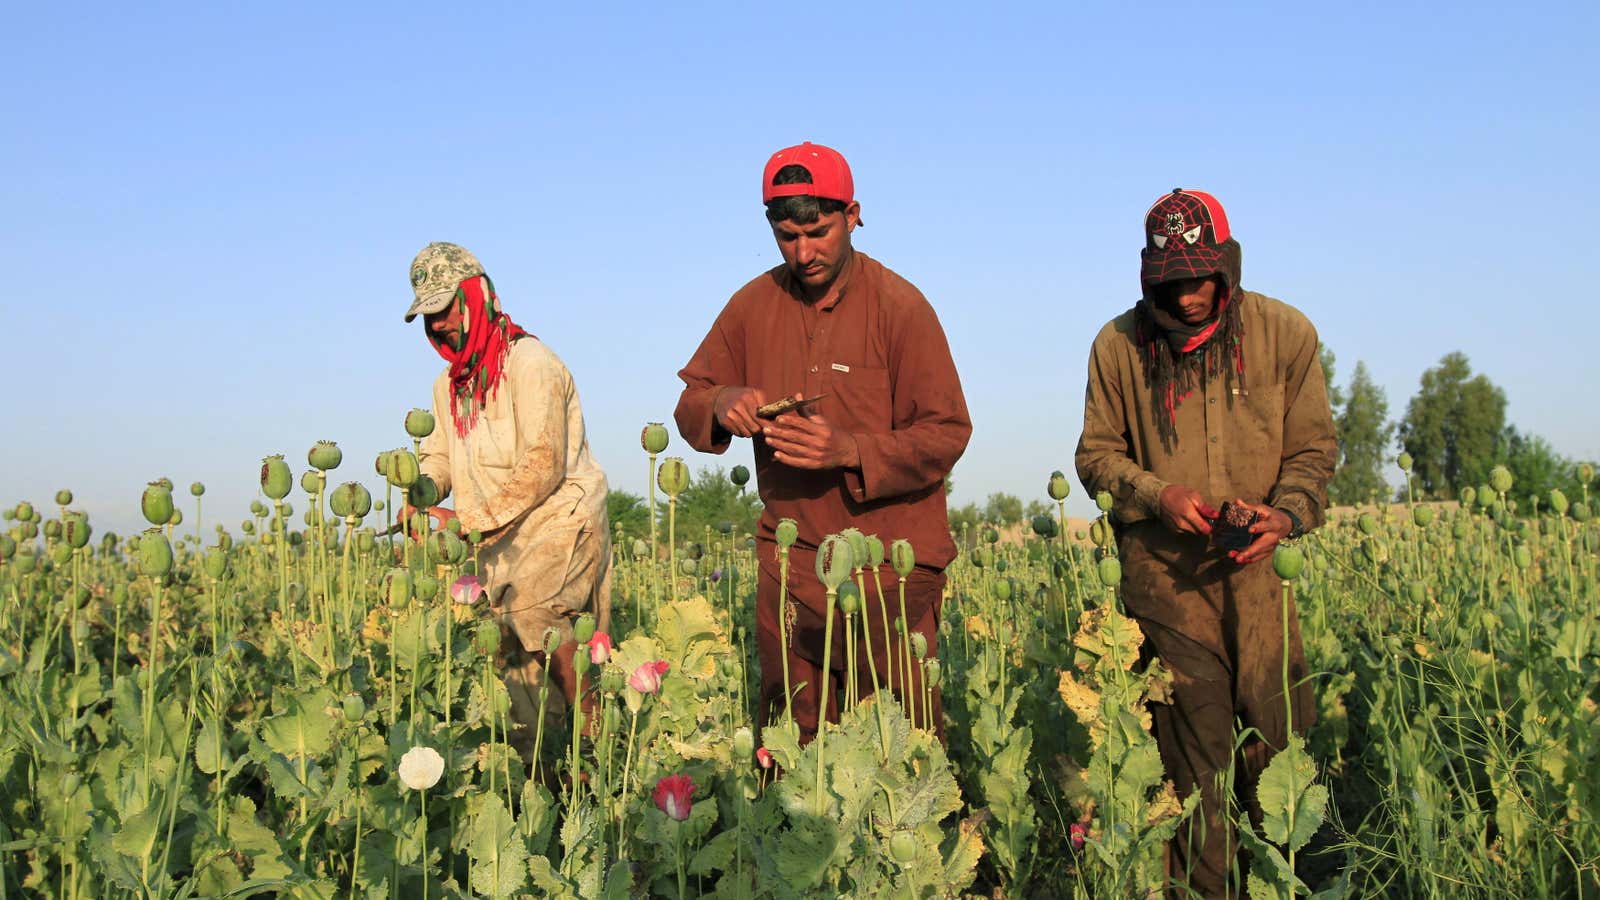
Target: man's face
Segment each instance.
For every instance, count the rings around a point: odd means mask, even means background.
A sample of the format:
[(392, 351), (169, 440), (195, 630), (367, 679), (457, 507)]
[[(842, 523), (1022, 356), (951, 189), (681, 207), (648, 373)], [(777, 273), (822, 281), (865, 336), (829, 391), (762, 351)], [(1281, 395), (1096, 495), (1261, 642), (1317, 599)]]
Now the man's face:
[(423, 318), (425, 332), (431, 341), (435, 344), (459, 351), (464, 344), (465, 334), (463, 330), (464, 314), (458, 302), (453, 298), (446, 308), (436, 313), (425, 314)]
[(1157, 303), (1164, 311), (1190, 325), (1203, 323), (1215, 314), (1218, 284), (1214, 277), (1207, 276), (1163, 282), (1154, 288)]
[(859, 222), (860, 203), (853, 203), (840, 212), (821, 216), (812, 223), (802, 224), (787, 220), (770, 224), (787, 268), (812, 299), (824, 296), (849, 260), (852, 251), (850, 234)]

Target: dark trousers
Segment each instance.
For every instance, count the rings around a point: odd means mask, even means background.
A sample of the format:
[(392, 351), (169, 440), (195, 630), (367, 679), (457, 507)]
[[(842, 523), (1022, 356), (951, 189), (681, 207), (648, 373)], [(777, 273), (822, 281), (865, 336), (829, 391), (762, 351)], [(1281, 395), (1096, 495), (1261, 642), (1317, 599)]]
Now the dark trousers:
[[(804, 745), (814, 737), (822, 708), (822, 668), (826, 600), (824, 588), (815, 576), (812, 556), (806, 555), (803, 567), (798, 556), (788, 575), (788, 599), (795, 606), (790, 645), (785, 649), (779, 628), (780, 586), (777, 570), (762, 566), (757, 593), (757, 641), (761, 678), (761, 708), (767, 724), (781, 720), (784, 713), (784, 661), (787, 656), (792, 709)], [(916, 727), (928, 727), (922, 664), (914, 658), (908, 672), (903, 644), (894, 623), (901, 615), (897, 576), (886, 566), (880, 568), (883, 592), (883, 604), (870, 569), (866, 574), (862, 609), (855, 616), (856, 671), (859, 695), (864, 698), (873, 692), (868, 647), (880, 688), (891, 691)], [(927, 660), (936, 657), (939, 618), (945, 581), (944, 573), (918, 568), (906, 579), (905, 614), (909, 631), (922, 634), (927, 641)], [(827, 712), (828, 721), (837, 722), (845, 684), (847, 655), (844, 615), (835, 608)], [(933, 727), (942, 743), (944, 736), (942, 704), (938, 687), (932, 689)], [(888, 628), (883, 623), (886, 604)]]
[[(1124, 575), (1123, 601), (1145, 633), (1145, 654), (1159, 657), (1173, 675), (1173, 703), (1150, 703), (1154, 731), (1166, 772), (1182, 797), (1199, 788), (1202, 799), (1199, 815), (1179, 827), (1170, 858), (1172, 874), (1206, 897), (1225, 895), (1230, 864), (1239, 854), (1232, 821), (1243, 809), (1259, 822), (1254, 787), (1273, 753), (1287, 744), (1288, 714), (1283, 693), (1284, 628), (1281, 585), (1268, 560), (1242, 568), (1206, 547), (1204, 538), (1173, 534), (1154, 522), (1128, 527), (1120, 542)], [(1295, 732), (1303, 733), (1315, 719), (1314, 693), (1307, 679), (1297, 618), (1291, 597), (1289, 606), (1288, 675)], [(1233, 758), (1235, 719), (1240, 730), (1256, 729)], [(1225, 808), (1229, 793), (1234, 795), (1232, 818)], [(1225, 785), (1231, 762), (1234, 780)]]

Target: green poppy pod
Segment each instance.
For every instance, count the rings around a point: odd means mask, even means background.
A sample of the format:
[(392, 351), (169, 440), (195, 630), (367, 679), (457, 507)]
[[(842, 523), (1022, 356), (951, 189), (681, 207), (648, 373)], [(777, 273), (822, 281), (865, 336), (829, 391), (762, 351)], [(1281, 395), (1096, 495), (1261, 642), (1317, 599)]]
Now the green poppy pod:
[(936, 687), (940, 685), (942, 681), (942, 663), (936, 658), (928, 660), (925, 666), (926, 681), (929, 686)]
[(345, 695), (341, 700), (341, 708), (344, 719), (350, 723), (360, 722), (366, 714), (366, 704), (360, 694), (352, 692)]
[(62, 535), (63, 527), (61, 522), (56, 520), (49, 520), (44, 523), (43, 531), (45, 536), (48, 541), (55, 541), (60, 539)]
[(316, 469), (325, 472), (337, 468), (342, 461), (342, 452), (334, 441), (321, 440), (316, 442), (308, 452), (308, 463)]
[(1590, 505), (1584, 501), (1579, 501), (1572, 504), (1571, 511), (1572, 518), (1577, 522), (1582, 523), (1587, 523), (1592, 516)]
[(28, 501), (21, 501), (15, 506), (14, 515), (16, 520), (26, 522), (32, 519), (34, 512), (33, 506)]
[(1388, 561), (1389, 556), (1387, 547), (1376, 539), (1369, 538), (1361, 543), (1361, 550), (1370, 563), (1380, 565)]
[(295, 531), (290, 531), (286, 536), (291, 547), (297, 548), (303, 545), (305, 537), (301, 532)]
[(1002, 573), (1007, 571), (1009, 567), (1009, 561), (1004, 557), (996, 557), (994, 563), (996, 572)]
[(329, 507), (334, 514), (342, 518), (351, 519), (360, 519), (370, 512), (372, 505), (372, 498), (369, 491), (360, 483), (352, 481), (337, 486), (329, 495)]
[(182, 511), (175, 508), (168, 520), (168, 524), (175, 527), (182, 524), (183, 518)]
[(202, 482), (195, 481), (197, 482), (192, 482), (189, 488), (191, 495), (197, 498), (201, 497), (205, 492), (205, 487)]
[[(612, 666), (603, 671), (600, 680), (601, 691), (611, 694), (619, 693), (626, 685), (626, 674), (619, 668)], [(616, 731), (614, 725), (612, 731)]]
[(912, 652), (914, 658), (919, 660), (923, 659), (927, 656), (928, 648), (928, 643), (927, 638), (922, 632), (910, 632), (909, 639)]
[(428, 539), (431, 554), (436, 559), (450, 565), (460, 565), (467, 557), (467, 545), (455, 534), (447, 530), (440, 530), (430, 535)]
[(558, 651), (564, 640), (563, 636), (559, 630), (552, 626), (545, 629), (542, 642), (547, 656), (552, 656)]
[(1061, 470), (1051, 471), (1047, 484), (1047, 493), (1052, 500), (1061, 501), (1070, 496), (1070, 482)]
[(632, 544), (632, 557), (635, 559), (646, 559), (649, 555), (649, 544), (641, 539), (635, 539)]
[(402, 449), (397, 449), (390, 452), (388, 462), (388, 466), (385, 476), (389, 483), (399, 488), (410, 488), (420, 475), (419, 463), (415, 454), (408, 450)]
[(316, 470), (305, 470), (300, 478), (300, 486), (303, 492), (310, 496), (315, 496), (319, 490), (319, 481)]
[(482, 656), (489, 657), (496, 653), (499, 648), (501, 637), (501, 629), (498, 623), (489, 619), (480, 619), (474, 627), (473, 636), (474, 649)]
[(838, 587), (838, 601), (840, 610), (846, 615), (854, 615), (861, 610), (862, 600), (858, 587), (854, 582), (846, 581)]
[(260, 485), (264, 495), (273, 500), (280, 500), (287, 496), (292, 486), (292, 475), (282, 455), (272, 455), (263, 459), (260, 471)]
[(434, 576), (426, 574), (414, 575), (413, 582), (413, 588), (417, 599), (426, 602), (438, 599), (442, 586), (442, 582)]
[(1002, 602), (1006, 602), (1010, 600), (1014, 593), (1014, 584), (1010, 578), (1002, 578), (995, 581), (993, 585), (993, 594), (996, 599)]
[(1481, 509), (1489, 508), (1495, 498), (1491, 487), (1487, 484), (1480, 484), (1476, 492), (1476, 505)]
[(141, 511), (148, 522), (152, 525), (158, 526), (165, 525), (170, 519), (173, 508), (173, 501), (169, 490), (152, 481), (147, 487), (141, 497)]
[(73, 549), (78, 549), (87, 546), (92, 529), (85, 515), (78, 513), (69, 513), (63, 524), (63, 540)]
[(376, 539), (375, 530), (368, 528), (363, 528), (358, 530), (356, 535), (358, 551), (365, 553), (370, 553), (376, 548)]
[(1511, 490), (1515, 479), (1509, 469), (1503, 465), (1497, 465), (1490, 470), (1490, 486), (1496, 493), (1503, 494)]
[(1097, 568), (1097, 575), (1102, 585), (1108, 588), (1117, 586), (1122, 581), (1122, 568), (1120, 562), (1116, 557), (1106, 556), (1099, 561)]
[(741, 464), (734, 466), (730, 472), (730, 479), (733, 484), (741, 488), (749, 482), (750, 478), (750, 473), (748, 468)]
[(1413, 463), (1413, 458), (1409, 453), (1401, 452), (1396, 459), (1396, 464), (1402, 472), (1407, 473), (1411, 471)]
[(23, 549), (17, 552), (12, 562), (19, 574), (23, 575), (27, 575), (31, 573), (35, 570), (37, 562), (36, 556), (30, 551)]
[(1045, 514), (1035, 515), (1031, 521), (1031, 526), (1036, 535), (1047, 540), (1053, 538), (1057, 532), (1058, 527), (1056, 519), (1052, 516)]
[(911, 574), (915, 565), (915, 552), (910, 542), (904, 538), (895, 540), (891, 543), (889, 557), (891, 565), (898, 576), (904, 578)]
[(30, 540), (38, 536), (40, 530), (36, 522), (28, 521), (20, 524), (18, 527), (23, 538)]
[(1472, 506), (1476, 497), (1476, 489), (1469, 485), (1462, 488), (1458, 498), (1463, 509), (1467, 509)]
[(55, 503), (59, 506), (67, 506), (71, 504), (73, 500), (73, 493), (69, 490), (63, 489), (57, 491), (55, 495)]
[(205, 555), (203, 564), (206, 574), (213, 579), (220, 579), (226, 574), (228, 567), (228, 558), (226, 552), (220, 548), (209, 550)]
[(410, 504), (420, 510), (428, 509), (437, 505), (441, 499), (439, 489), (436, 482), (430, 477), (425, 475), (417, 475), (409, 486), (407, 496)]
[(1514, 560), (1518, 569), (1526, 569), (1530, 567), (1532, 562), (1532, 555), (1531, 550), (1527, 544), (1518, 544), (1514, 551)]
[(889, 844), (892, 858), (900, 865), (907, 866), (915, 860), (917, 853), (917, 845), (914, 833), (907, 831), (897, 831), (891, 836)]
[(838, 534), (847, 541), (850, 547), (853, 567), (860, 567), (866, 564), (867, 558), (866, 536), (857, 528), (851, 527), (843, 530)]
[(412, 408), (404, 417), (404, 429), (408, 435), (415, 439), (426, 438), (432, 434), (436, 426), (436, 419), (430, 410), (418, 408)]
[(398, 567), (390, 570), (385, 577), (384, 594), (385, 600), (389, 606), (396, 607), (408, 604), (414, 596), (412, 578), (410, 570)]
[(1426, 595), (1426, 589), (1424, 583), (1418, 580), (1412, 580), (1407, 583), (1407, 599), (1414, 606), (1419, 606), (1425, 601)]
[(1564, 493), (1559, 489), (1551, 489), (1549, 496), (1549, 503), (1551, 511), (1558, 516), (1562, 516), (1566, 515), (1569, 509), (1569, 503), (1567, 498)]
[(1577, 475), (1581, 485), (1587, 485), (1593, 481), (1595, 477), (1595, 469), (1594, 465), (1588, 462), (1583, 462), (1578, 465), (1577, 470)]
[(1111, 511), (1114, 505), (1114, 500), (1109, 491), (1102, 490), (1096, 494), (1096, 505), (1099, 510), (1104, 513)]
[(1273, 568), (1279, 578), (1285, 581), (1289, 581), (1299, 577), (1304, 568), (1306, 560), (1302, 549), (1297, 545), (1280, 544), (1276, 549), (1273, 556)]
[(664, 460), (659, 466), (657, 480), (660, 488), (671, 497), (675, 498), (685, 490), (689, 483), (689, 470), (681, 457), (671, 457)]
[(837, 534), (831, 534), (824, 538), (816, 553), (816, 573), (819, 580), (830, 590), (835, 590), (848, 579), (854, 564), (850, 544), (846, 539)]
[(172, 570), (174, 561), (172, 547), (159, 528), (152, 528), (142, 533), (138, 539), (136, 557), (139, 569), (143, 574), (158, 578), (166, 577)]
[(242, 520), (240, 524), (241, 529), (244, 534), (249, 535), (254, 534), (255, 528), (254, 522), (249, 520)]
[(375, 473), (379, 476), (387, 479), (390, 465), (390, 459), (391, 455), (394, 451), (390, 450), (381, 451), (375, 456), (374, 463)]
[(691, 542), (685, 546), (684, 553), (689, 559), (698, 560), (704, 557), (705, 550), (703, 545), (699, 542)]
[(1425, 528), (1429, 526), (1435, 519), (1436, 515), (1436, 510), (1433, 506), (1419, 505), (1413, 509), (1412, 517), (1414, 522), (1418, 527)]
[(782, 518), (778, 523), (775, 529), (775, 539), (778, 546), (782, 549), (787, 549), (793, 545), (798, 537), (798, 527), (796, 521), (791, 518)]
[(641, 446), (649, 455), (656, 455), (665, 450), (669, 442), (669, 433), (662, 423), (652, 422), (646, 425), (641, 433)]
[(58, 566), (65, 566), (71, 559), (73, 552), (72, 548), (63, 543), (55, 543), (49, 546), (49, 558)]
[(1092, 521), (1089, 528), (1089, 537), (1096, 546), (1105, 548), (1110, 542), (1111, 530), (1107, 521), (1103, 516)]
[(867, 565), (875, 569), (883, 564), (885, 557), (885, 548), (881, 539), (876, 534), (866, 535), (866, 547)]
[(589, 642), (593, 637), (597, 629), (595, 617), (588, 613), (584, 613), (577, 617), (573, 625), (574, 638), (580, 644)]
[(0, 561), (8, 561), (13, 558), (17, 549), (17, 544), (15, 540), (8, 535), (0, 534)]
[(979, 569), (986, 568), (986, 563), (981, 551), (988, 548), (980, 547), (973, 547), (969, 552), (968, 558), (972, 565)]
[(467, 532), (466, 537), (467, 542), (472, 545), (478, 545), (483, 539), (482, 531), (474, 529)]
[(680, 574), (692, 577), (696, 575), (699, 567), (699, 563), (698, 559), (692, 557), (689, 557), (678, 560)]
[(986, 527), (981, 534), (982, 542), (992, 545), (997, 543), (1000, 536), (998, 530), (993, 527)]
[(1376, 533), (1378, 529), (1378, 523), (1375, 517), (1370, 513), (1362, 513), (1358, 518), (1357, 523), (1359, 530), (1365, 535), (1370, 536)]

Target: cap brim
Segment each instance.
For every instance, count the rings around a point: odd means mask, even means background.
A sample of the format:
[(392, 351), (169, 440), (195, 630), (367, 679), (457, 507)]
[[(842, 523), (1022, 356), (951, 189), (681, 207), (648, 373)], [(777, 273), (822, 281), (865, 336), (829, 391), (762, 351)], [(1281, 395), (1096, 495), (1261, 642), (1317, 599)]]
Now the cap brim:
[(1147, 249), (1143, 255), (1141, 270), (1141, 281), (1146, 284), (1156, 284), (1175, 280), (1209, 276), (1223, 271), (1223, 255), (1220, 249), (1205, 247), (1185, 247), (1180, 250), (1152, 251)]
[(418, 314), (425, 315), (441, 311), (447, 306), (455, 294), (456, 290), (438, 292), (423, 298), (419, 298), (415, 300), (405, 315), (404, 320), (409, 324)]

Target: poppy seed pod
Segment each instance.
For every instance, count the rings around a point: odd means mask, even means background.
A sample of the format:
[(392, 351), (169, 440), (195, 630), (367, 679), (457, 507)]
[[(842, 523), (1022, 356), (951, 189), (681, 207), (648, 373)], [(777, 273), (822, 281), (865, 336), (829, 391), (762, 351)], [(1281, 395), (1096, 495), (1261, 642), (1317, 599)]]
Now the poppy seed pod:
[(1423, 582), (1416, 580), (1412, 580), (1407, 583), (1407, 595), (1409, 602), (1413, 605), (1420, 605), (1426, 600), (1426, 589)]
[(1378, 526), (1376, 518), (1370, 513), (1364, 513), (1359, 516), (1357, 523), (1359, 530), (1365, 535), (1371, 536), (1376, 533)]
[(386, 574), (384, 596), (388, 605), (392, 607), (398, 607), (409, 603), (413, 596), (413, 586), (410, 570), (403, 568), (393, 568)]
[(993, 593), (995, 598), (1002, 602), (1009, 601), (1013, 595), (1014, 591), (1014, 584), (1010, 578), (1000, 578), (993, 583)]
[(662, 423), (652, 422), (646, 425), (641, 433), (641, 446), (649, 454), (653, 455), (661, 453), (669, 444), (669, 433)]
[(897, 575), (902, 578), (909, 577), (915, 566), (915, 553), (913, 547), (909, 541), (903, 538), (893, 541), (890, 547), (890, 562)]
[(13, 560), (13, 564), (19, 574), (26, 575), (31, 573), (35, 570), (37, 562), (36, 556), (33, 553), (26, 550), (22, 550), (16, 554)]
[(1572, 517), (1576, 522), (1585, 523), (1589, 521), (1591, 517), (1591, 507), (1587, 502), (1581, 501), (1572, 504), (1571, 511)]
[(14, 510), (14, 516), (16, 520), (25, 522), (31, 520), (34, 513), (34, 509), (30, 502), (24, 501), (20, 501), (16, 506)]
[(875, 569), (883, 564), (885, 557), (885, 548), (883, 542), (876, 534), (866, 535), (867, 565)]
[(182, 511), (178, 509), (174, 509), (173, 513), (169, 519), (167, 524), (175, 527), (182, 524), (183, 518)]
[(192, 483), (189, 488), (191, 495), (197, 498), (201, 497), (205, 492), (205, 486), (200, 482), (197, 481)]
[(49, 557), (53, 563), (59, 566), (65, 565), (70, 561), (73, 551), (71, 547), (61, 543), (55, 543), (49, 547)]
[(1108, 588), (1114, 587), (1119, 584), (1122, 579), (1122, 568), (1119, 560), (1115, 557), (1107, 556), (1100, 560), (1097, 567), (1097, 575), (1102, 585)]
[(778, 523), (775, 529), (775, 540), (779, 547), (786, 550), (794, 544), (798, 537), (798, 527), (796, 521), (791, 518), (782, 518)]
[(915, 659), (919, 660), (923, 659), (927, 656), (928, 648), (927, 636), (922, 633), (914, 631), (910, 633), (909, 637), (912, 653)]
[(48, 541), (54, 541), (59, 540), (62, 534), (62, 523), (56, 520), (49, 520), (44, 523), (43, 531), (45, 536)]
[(358, 530), (356, 535), (357, 541), (357, 548), (360, 552), (369, 553), (373, 551), (376, 546), (376, 539), (375, 530), (368, 528), (363, 528)]
[(754, 754), (754, 739), (752, 731), (748, 726), (742, 726), (735, 730), (733, 738), (733, 750), (736, 760), (747, 760)]
[(992, 527), (986, 527), (983, 531), (981, 536), (984, 542), (991, 545), (998, 543), (1000, 536), (998, 530)]
[(473, 638), (474, 647), (478, 653), (486, 657), (492, 656), (498, 650), (501, 639), (501, 630), (499, 624), (489, 619), (480, 619), (474, 629)]
[(436, 577), (425, 574), (415, 575), (413, 582), (413, 591), (417, 599), (425, 602), (435, 600), (440, 590), (440, 582)]
[(360, 694), (352, 692), (345, 695), (341, 701), (342, 714), (347, 722), (355, 723), (360, 721), (364, 718), (366, 711), (366, 705)]
[(1514, 480), (1512, 475), (1508, 468), (1502, 465), (1497, 465), (1490, 471), (1490, 486), (1497, 493), (1503, 494), (1511, 490)]
[(378, 453), (375, 458), (374, 465), (376, 474), (387, 479), (390, 463), (390, 457), (393, 451), (389, 450), (385, 450)]
[(204, 568), (208, 576), (213, 579), (220, 579), (226, 574), (228, 566), (227, 554), (222, 549), (212, 549), (207, 552), (204, 558)]
[(1102, 490), (1096, 494), (1096, 506), (1102, 512), (1110, 512), (1114, 505), (1114, 500), (1109, 491)]
[(73, 493), (69, 490), (64, 489), (58, 491), (55, 495), (55, 501), (58, 506), (67, 506), (71, 504), (73, 500)]
[(63, 540), (73, 549), (79, 549), (87, 545), (92, 531), (86, 516), (80, 513), (68, 514), (63, 523)]
[(587, 674), (592, 665), (590, 654), (583, 652), (574, 653), (572, 662), (577, 675), (581, 677)]
[(816, 556), (816, 573), (819, 580), (830, 590), (835, 590), (848, 579), (854, 565), (849, 542), (838, 534), (826, 536), (818, 548)]
[(669, 457), (659, 465), (657, 481), (659, 485), (670, 497), (675, 498), (687, 488), (689, 481), (689, 470), (681, 457)]
[(324, 472), (337, 468), (342, 461), (342, 452), (334, 442), (325, 440), (316, 442), (308, 452), (308, 463), (316, 469)]
[(1593, 464), (1585, 462), (1579, 464), (1577, 468), (1577, 473), (1580, 484), (1586, 485), (1593, 481), (1595, 477), (1595, 468)]
[(917, 846), (914, 834), (908, 831), (898, 831), (890, 837), (890, 847), (891, 855), (897, 863), (903, 866), (907, 865), (915, 860), (917, 852)]
[(1550, 510), (1558, 516), (1563, 516), (1568, 512), (1569, 506), (1568, 500), (1564, 493), (1558, 489), (1551, 489), (1549, 496)]
[(866, 563), (868, 554), (865, 535), (857, 528), (851, 527), (843, 530), (839, 533), (849, 544), (851, 550), (852, 568), (860, 567)]
[(138, 538), (137, 560), (140, 571), (144, 574), (158, 578), (164, 577), (171, 572), (173, 565), (173, 554), (172, 547), (163, 533), (156, 527), (142, 533)]
[(17, 547), (16, 541), (8, 535), (0, 534), (0, 561), (8, 561), (14, 557)]
[(302, 473), (300, 480), (300, 486), (303, 492), (309, 496), (316, 496), (320, 488), (317, 470), (307, 470)]
[(329, 508), (337, 516), (348, 519), (359, 519), (370, 513), (372, 506), (372, 499), (370, 493), (362, 484), (353, 481), (341, 484), (329, 494)]
[(264, 457), (260, 471), (260, 485), (264, 494), (272, 500), (280, 500), (287, 496), (292, 487), (292, 476), (282, 454)]
[(573, 627), (575, 640), (580, 644), (589, 642), (594, 636), (596, 629), (596, 622), (592, 614), (584, 613), (575, 620)]
[(1274, 570), (1281, 580), (1289, 581), (1299, 576), (1303, 570), (1305, 562), (1304, 552), (1297, 546), (1279, 544), (1274, 553), (1273, 560)]
[(861, 595), (855, 583), (847, 581), (838, 587), (838, 602), (840, 610), (846, 615), (853, 615), (861, 610)]
[(436, 426), (436, 419), (429, 410), (418, 408), (412, 408), (406, 415), (404, 419), (404, 428), (408, 435), (416, 439), (425, 438), (432, 434)]
[(152, 481), (147, 487), (141, 497), (141, 511), (148, 522), (152, 525), (158, 526), (165, 525), (170, 519), (173, 508), (173, 501), (169, 490)]
[(1514, 561), (1518, 569), (1526, 569), (1531, 566), (1532, 556), (1530, 548), (1525, 544), (1520, 544), (1516, 546), (1514, 553)]
[(404, 489), (410, 488), (420, 475), (420, 471), (417, 457), (411, 451), (400, 448), (390, 452), (388, 459), (388, 466), (385, 475), (390, 484)]
[(1476, 490), (1470, 485), (1461, 489), (1459, 493), (1459, 500), (1462, 508), (1466, 509), (1472, 506), (1476, 497)]
[(748, 468), (741, 464), (733, 467), (730, 473), (730, 479), (733, 484), (739, 487), (745, 486), (750, 481), (750, 473)]
[(1396, 459), (1396, 463), (1399, 469), (1404, 473), (1409, 473), (1413, 465), (1413, 458), (1409, 453), (1401, 452)]
[(1047, 540), (1055, 536), (1058, 526), (1055, 518), (1047, 514), (1041, 514), (1034, 517), (1031, 522), (1031, 526), (1036, 535)]
[(1047, 484), (1047, 493), (1050, 498), (1057, 501), (1062, 501), (1070, 495), (1070, 482), (1060, 470), (1051, 471)]
[(424, 475), (418, 475), (408, 487), (408, 500), (410, 504), (420, 510), (428, 509), (438, 504), (440, 500), (440, 492), (436, 482), (431, 477)]
[(942, 683), (942, 665), (939, 659), (934, 658), (928, 660), (925, 666), (925, 673), (926, 683), (931, 687), (936, 687)]
[(698, 573), (699, 563), (698, 559), (693, 557), (690, 557), (679, 560), (679, 570), (684, 575), (693, 577)]
[(1110, 543), (1111, 531), (1104, 516), (1092, 521), (1089, 528), (1089, 537), (1094, 544), (1099, 547), (1105, 547)]
[(543, 634), (543, 645), (547, 656), (553, 656), (559, 649), (563, 642), (563, 637), (559, 630), (554, 627), (547, 627)]
[(448, 530), (441, 530), (431, 534), (428, 540), (432, 555), (438, 560), (451, 565), (459, 565), (465, 560), (467, 553), (467, 548), (464, 542), (454, 533)]
[(1425, 528), (1434, 521), (1436, 514), (1435, 508), (1430, 506), (1417, 506), (1413, 511), (1413, 522), (1419, 527)]

